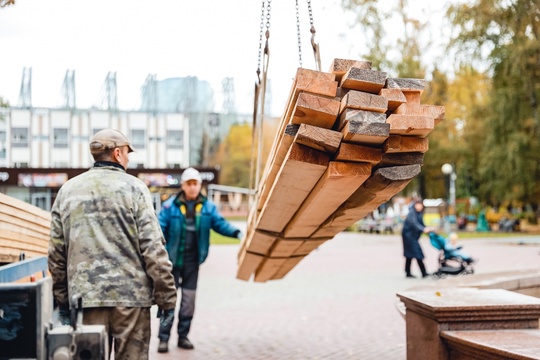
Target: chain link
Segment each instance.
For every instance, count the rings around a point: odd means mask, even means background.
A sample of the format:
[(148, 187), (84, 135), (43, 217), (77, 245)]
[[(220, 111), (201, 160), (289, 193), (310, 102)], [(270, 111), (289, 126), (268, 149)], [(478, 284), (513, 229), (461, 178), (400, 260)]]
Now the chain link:
[(296, 0), (295, 8), (296, 10), (296, 16), (297, 34), (298, 46), (299, 64), (300, 69), (302, 66), (302, 58), (301, 39), (300, 20), (298, 0)]
[(314, 22), (313, 19), (313, 14), (311, 4), (311, 0), (307, 0), (308, 6), (309, 20), (310, 18), (310, 24), (312, 27)]
[[(261, 14), (260, 19), (261, 19), (259, 35), (259, 42), (258, 59), (257, 74), (260, 83), (261, 64), (262, 60), (263, 44), (263, 35), (264, 33), (267, 42), (269, 37), (270, 22), (271, 14), (270, 16), (271, 6), (271, 0), (268, 0), (268, 4), (265, 4), (266, 0), (262, 0), (261, 5)], [(266, 44), (265, 51), (268, 51)], [(266, 31), (263, 30), (266, 26)], [(266, 18), (266, 23), (264, 22)]]

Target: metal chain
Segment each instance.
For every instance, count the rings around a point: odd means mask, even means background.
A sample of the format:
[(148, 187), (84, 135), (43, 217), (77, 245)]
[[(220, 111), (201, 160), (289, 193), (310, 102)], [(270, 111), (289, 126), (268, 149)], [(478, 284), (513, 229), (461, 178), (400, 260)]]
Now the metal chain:
[(263, 32), (264, 25), (265, 13), (265, 0), (262, 0), (261, 14), (260, 19), (261, 17), (260, 29), (259, 36), (260, 34), (259, 43), (258, 58), (257, 75), (259, 79), (260, 77), (260, 72), (262, 53)]
[(313, 48), (315, 60), (316, 68), (319, 72), (321, 70), (321, 66), (320, 53), (319, 45), (315, 42), (315, 35), (316, 31), (314, 26), (313, 13), (311, 5), (311, 0), (307, 0), (308, 6), (308, 10), (311, 28), (310, 27), (310, 31), (312, 35), (311, 39), (311, 43)]
[(296, 4), (295, 7), (296, 11), (296, 15), (297, 35), (298, 44), (299, 64), (300, 69), (302, 66), (302, 57), (301, 40), (300, 21), (299, 11), (299, 7), (298, 0), (296, 0)]

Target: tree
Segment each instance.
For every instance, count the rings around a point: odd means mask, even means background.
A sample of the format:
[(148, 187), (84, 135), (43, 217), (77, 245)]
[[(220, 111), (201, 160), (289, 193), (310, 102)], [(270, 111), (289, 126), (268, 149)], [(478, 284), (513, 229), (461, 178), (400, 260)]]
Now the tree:
[(485, 120), (490, 125), (485, 127), (485, 140), (479, 165), (479, 192), (482, 199), (490, 204), (497, 205), (503, 203), (518, 205), (531, 204), (536, 210), (540, 201), (540, 185), (537, 180), (540, 176), (540, 113), (538, 103), (540, 96), (540, 4), (537, 0), (479, 0), (472, 4), (463, 4), (452, 6), (448, 13), (455, 28), (456, 34), (451, 44), (457, 51), (461, 62), (471, 62), (475, 65), (488, 64), (488, 70), (492, 80), (492, 88), (489, 106)]

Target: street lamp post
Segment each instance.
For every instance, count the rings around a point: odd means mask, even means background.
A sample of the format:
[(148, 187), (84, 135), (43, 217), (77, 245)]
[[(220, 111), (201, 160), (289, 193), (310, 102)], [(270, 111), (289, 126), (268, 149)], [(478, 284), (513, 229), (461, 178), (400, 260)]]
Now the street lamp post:
[[(456, 191), (455, 187), (455, 183), (457, 176), (452, 165), (448, 163), (442, 164), (441, 170), (445, 175), (449, 177), (449, 187), (447, 201), (448, 205), (447, 210), (447, 217), (449, 214), (449, 209), (455, 209)], [(449, 232), (450, 225), (449, 221), (445, 221), (445, 232)]]

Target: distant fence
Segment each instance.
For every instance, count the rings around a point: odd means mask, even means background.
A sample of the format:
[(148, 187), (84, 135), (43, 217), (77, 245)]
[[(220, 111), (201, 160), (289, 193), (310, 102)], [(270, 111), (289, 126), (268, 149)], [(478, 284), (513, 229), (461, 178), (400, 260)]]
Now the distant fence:
[(223, 185), (209, 184), (207, 189), (208, 193), (208, 198), (215, 203), (221, 213), (226, 216), (236, 215), (239, 216), (245, 216), (249, 213), (250, 197), (254, 195), (254, 191), (250, 189)]

